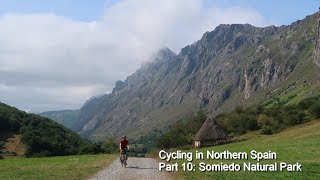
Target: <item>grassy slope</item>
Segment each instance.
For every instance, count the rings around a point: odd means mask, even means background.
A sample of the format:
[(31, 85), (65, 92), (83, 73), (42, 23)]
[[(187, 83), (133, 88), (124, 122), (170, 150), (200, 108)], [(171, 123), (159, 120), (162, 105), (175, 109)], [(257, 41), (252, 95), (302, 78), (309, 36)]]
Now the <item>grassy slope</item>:
[(115, 159), (115, 155), (79, 155), (77, 156), (49, 157), (47, 158), (15, 158), (0, 160), (0, 179), (83, 179), (94, 174), (109, 164)]
[[(201, 172), (199, 171), (186, 173), (181, 171), (178, 175), (188, 179), (226, 179), (224, 178), (233, 179), (246, 179), (259, 178), (268, 179), (283, 178), (304, 179), (308, 178), (311, 179), (320, 179), (320, 143), (319, 139), (320, 135), (320, 121), (313, 121), (285, 130), (278, 134), (267, 136), (269, 135), (262, 135), (252, 132), (241, 137), (250, 140), (218, 146), (198, 149), (199, 151), (206, 152), (206, 150), (212, 150), (220, 152), (227, 150), (234, 152), (247, 152), (249, 156), (251, 150), (261, 151), (267, 151), (269, 150), (277, 152), (277, 160), (268, 160), (260, 161), (261, 163), (282, 162), (293, 163), (298, 162), (302, 163), (302, 168), (303, 172), (276, 172), (278, 173), (270, 172), (250, 172), (250, 173), (241, 171), (239, 172)], [(222, 161), (214, 160), (204, 160), (202, 161), (208, 164), (213, 164), (222, 162), (229, 163), (235, 162), (241, 164), (245, 161), (235, 160), (237, 161), (227, 160)], [(192, 162), (197, 165), (200, 160), (196, 160)], [(257, 162), (252, 160), (251, 160), (250, 160), (244, 162)]]

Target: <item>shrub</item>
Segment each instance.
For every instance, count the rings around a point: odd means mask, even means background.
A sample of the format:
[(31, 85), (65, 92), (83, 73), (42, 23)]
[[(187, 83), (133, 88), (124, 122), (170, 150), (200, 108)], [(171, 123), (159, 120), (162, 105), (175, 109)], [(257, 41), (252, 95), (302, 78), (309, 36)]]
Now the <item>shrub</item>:
[(244, 112), (243, 108), (241, 106), (237, 106), (235, 110), (235, 112), (239, 114)]
[(304, 119), (306, 115), (303, 111), (296, 106), (287, 106), (283, 108), (283, 120), (286, 125), (295, 125), (303, 122)]
[(260, 114), (264, 113), (264, 109), (262, 105), (258, 105), (255, 110), (257, 115)]
[(80, 154), (97, 154), (105, 152), (103, 151), (101, 143), (91, 143), (89, 144), (88, 144), (82, 147), (81, 151), (80, 149)]
[(320, 100), (320, 98), (318, 97), (309, 97), (311, 98), (307, 98), (299, 102), (298, 105), (299, 108), (305, 110), (309, 109), (313, 104)]
[(238, 134), (242, 134), (246, 132), (246, 119), (245, 115), (241, 113), (242, 114), (235, 114), (228, 118), (229, 120), (229, 127), (230, 125), (229, 129), (230, 131), (235, 133)]
[(310, 113), (314, 116), (316, 117), (314, 118), (320, 118), (320, 102), (317, 102), (312, 105), (311, 106), (309, 109)]
[(5, 144), (5, 141), (0, 141), (0, 151), (2, 149)]
[(251, 131), (259, 129), (258, 128), (258, 124), (255, 117), (253, 116), (249, 116), (245, 117), (247, 118), (245, 125), (246, 123), (246, 129)]
[(26, 157), (47, 157), (52, 156), (52, 153), (46, 150), (44, 151), (39, 152), (35, 153), (32, 153), (32, 151), (27, 151), (26, 153)]
[(119, 144), (117, 144), (115, 139), (113, 136), (112, 138), (108, 138), (106, 142), (102, 144), (101, 149), (102, 147), (102, 150), (106, 153), (114, 153), (118, 152), (119, 148)]
[(261, 134), (265, 134), (269, 135), (273, 134), (273, 130), (272, 126), (268, 125), (263, 125), (260, 132)]
[(264, 126), (265, 125), (271, 125), (272, 123), (272, 118), (264, 114), (260, 114), (257, 118), (257, 122), (260, 127)]

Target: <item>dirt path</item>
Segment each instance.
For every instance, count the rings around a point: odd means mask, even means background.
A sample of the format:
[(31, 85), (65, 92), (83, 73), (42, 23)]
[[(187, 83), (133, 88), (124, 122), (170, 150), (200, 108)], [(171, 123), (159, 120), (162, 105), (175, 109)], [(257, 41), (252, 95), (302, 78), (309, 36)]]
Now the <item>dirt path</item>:
[(104, 169), (94, 176), (89, 179), (94, 180), (101, 179), (105, 180), (106, 179), (124, 180), (128, 179), (133, 180), (139, 179), (150, 180), (162, 180), (171, 179), (165, 173), (161, 172), (159, 172), (158, 167), (158, 163), (155, 159), (149, 158), (137, 158), (131, 157), (133, 158), (129, 158), (127, 164), (127, 168), (122, 168), (119, 159), (115, 160), (112, 164)]

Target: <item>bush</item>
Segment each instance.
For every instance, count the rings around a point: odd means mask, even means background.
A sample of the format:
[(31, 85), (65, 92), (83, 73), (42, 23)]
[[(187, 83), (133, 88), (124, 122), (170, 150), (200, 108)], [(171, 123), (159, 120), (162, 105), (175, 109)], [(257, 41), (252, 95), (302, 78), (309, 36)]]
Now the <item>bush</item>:
[(258, 128), (258, 124), (255, 117), (253, 116), (247, 116), (246, 127), (246, 129), (251, 131), (259, 129)]
[(267, 125), (271, 125), (272, 123), (272, 118), (264, 114), (260, 114), (257, 118), (257, 122), (260, 127)]
[(104, 152), (104, 149), (103, 151), (101, 143), (91, 143), (81, 148), (83, 149), (80, 150), (80, 154), (99, 154)]
[(237, 106), (235, 110), (235, 112), (239, 114), (244, 112), (243, 108), (241, 106)]
[(283, 120), (286, 125), (290, 125), (290, 126), (302, 123), (306, 115), (303, 111), (299, 109), (295, 106), (288, 106), (284, 108), (283, 109)]
[(4, 145), (5, 145), (5, 141), (0, 141), (0, 150), (2, 150)]
[(320, 102), (317, 102), (313, 104), (309, 109), (310, 113), (316, 118), (320, 118)]
[(311, 98), (307, 98), (298, 103), (298, 107), (301, 109), (305, 110), (309, 109), (312, 105), (320, 100), (320, 98), (318, 97), (309, 97)]
[(268, 125), (263, 125), (260, 132), (261, 134), (265, 134), (269, 135), (273, 134), (273, 130), (272, 126)]
[(26, 157), (47, 157), (52, 156), (52, 153), (46, 150), (44, 151), (43, 151), (36, 153), (32, 153), (31, 151), (27, 151), (26, 153)]
[(106, 142), (102, 144), (101, 149), (102, 147), (102, 150), (106, 153), (114, 153), (118, 152), (119, 148), (119, 144), (117, 144), (115, 139), (114, 137), (112, 138), (108, 138)]
[(255, 110), (257, 115), (260, 114), (262, 114), (264, 111), (264, 109), (262, 105), (258, 105)]
[(258, 129), (258, 125), (255, 114), (254, 116), (253, 114), (256, 112), (252, 111), (243, 111), (239, 113), (240, 112), (236, 110), (235, 112), (230, 115), (226, 118), (226, 125), (228, 132), (238, 134), (242, 134), (248, 131), (250, 131)]

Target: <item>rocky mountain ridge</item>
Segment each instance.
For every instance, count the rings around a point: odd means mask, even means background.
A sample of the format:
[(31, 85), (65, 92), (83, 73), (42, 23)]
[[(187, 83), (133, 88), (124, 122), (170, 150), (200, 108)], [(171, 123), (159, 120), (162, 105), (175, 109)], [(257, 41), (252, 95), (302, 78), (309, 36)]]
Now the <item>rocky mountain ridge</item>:
[(320, 10), (319, 8), (319, 13), (317, 23), (318, 24), (317, 31), (317, 35), (315, 44), (314, 61), (319, 67), (320, 65)]
[[(205, 33), (200, 40), (183, 48), (179, 54), (175, 54), (168, 48), (160, 50), (154, 61), (143, 66), (124, 81), (118, 81), (111, 93), (93, 99), (86, 103), (80, 110), (79, 121), (75, 129), (83, 135), (93, 139), (100, 139), (110, 136), (126, 134), (136, 137), (140, 135), (157, 129), (161, 129), (187, 116), (202, 108), (214, 115), (218, 113), (229, 111), (240, 105), (248, 105), (264, 101), (268, 98), (273, 98), (286, 92), (293, 92), (302, 87), (310, 90), (306, 94), (311, 95), (311, 89), (319, 85), (319, 68), (313, 66), (312, 53), (317, 37), (317, 15), (313, 14), (288, 26), (269, 26), (264, 28), (256, 27), (246, 24), (219, 25), (214, 31)], [(311, 72), (302, 72), (306, 67)]]

